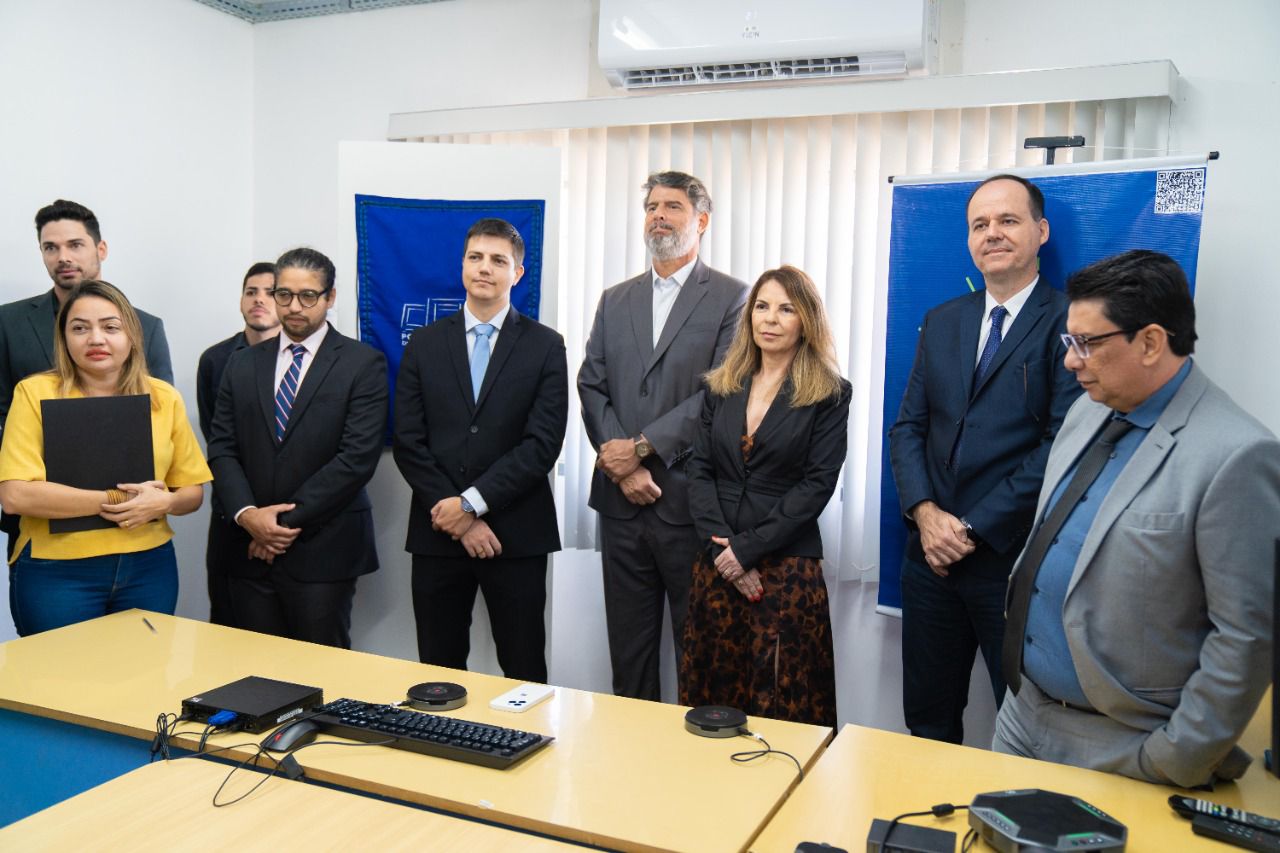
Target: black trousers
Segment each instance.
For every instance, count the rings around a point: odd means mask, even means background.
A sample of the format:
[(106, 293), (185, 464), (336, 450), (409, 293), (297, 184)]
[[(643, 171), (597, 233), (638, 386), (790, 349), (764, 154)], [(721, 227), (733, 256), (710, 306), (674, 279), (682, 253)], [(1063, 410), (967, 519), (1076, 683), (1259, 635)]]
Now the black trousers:
[(651, 507), (644, 507), (632, 520), (600, 517), (605, 608), (615, 695), (659, 701), (660, 695), (659, 659), (664, 600), (670, 606), (676, 663), (681, 659), (682, 637), (688, 608), (693, 566), (699, 543), (693, 525), (673, 525), (663, 521)]
[(210, 605), (210, 623), (220, 625), (234, 625), (229, 582), (226, 568), (236, 556), (229, 553), (234, 547), (245, 548), (244, 544), (236, 536), (237, 526), (228, 522), (215, 511), (211, 513), (206, 552), (207, 586)]
[(274, 571), (263, 578), (228, 577), (227, 582), (234, 627), (335, 647), (350, 648), (351, 611), (357, 579), (314, 583), (297, 581), (278, 571)]
[(470, 627), (477, 588), (483, 594), (502, 671), (506, 677), (545, 684), (548, 678), (545, 651), (546, 555), (523, 558), (478, 559), (467, 557), (440, 557), (414, 554), (412, 561), (412, 592), (420, 660), (425, 663), (465, 670), (470, 649)]
[(948, 577), (937, 576), (927, 565), (905, 558), (902, 565), (902, 613), (903, 701), (905, 721), (912, 735), (955, 743), (963, 742), (963, 713), (968, 701), (970, 678), (977, 650), (981, 648), (998, 709), (1007, 688), (1001, 671), (1001, 654), (1005, 623), (1003, 610), (1007, 579), (977, 576), (953, 566)]

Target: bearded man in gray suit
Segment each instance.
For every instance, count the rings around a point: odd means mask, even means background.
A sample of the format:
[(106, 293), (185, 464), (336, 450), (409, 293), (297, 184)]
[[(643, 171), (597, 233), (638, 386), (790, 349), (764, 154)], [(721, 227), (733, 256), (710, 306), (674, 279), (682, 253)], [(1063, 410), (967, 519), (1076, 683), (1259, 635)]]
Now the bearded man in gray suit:
[(1168, 255), (1138, 249), (1092, 264), (1069, 280), (1065, 364), (1087, 392), (1072, 406), (1052, 446), (1037, 510), (1036, 527), (1011, 576), (1003, 660), (1010, 691), (997, 716), (994, 749), (1184, 787), (1241, 776), (1252, 759), (1236, 745), (1267, 687), (1272, 634), (1273, 566), (1280, 515), (1280, 441), (1234, 403), (1190, 358), (1196, 338), (1193, 305), (1184, 273)]
[(664, 596), (670, 607), (678, 660), (697, 540), (689, 511), (684, 467), (698, 427), (703, 398), (702, 375), (721, 361), (734, 334), (747, 291), (746, 283), (709, 268), (698, 257), (700, 240), (709, 223), (713, 203), (703, 183), (689, 174), (670, 171), (651, 175), (644, 185), (645, 237), (653, 269), (604, 291), (600, 300), (577, 381), (585, 429), (598, 455), (588, 504), (600, 514), (605, 604), (615, 694), (653, 700), (661, 698), (658, 663)]

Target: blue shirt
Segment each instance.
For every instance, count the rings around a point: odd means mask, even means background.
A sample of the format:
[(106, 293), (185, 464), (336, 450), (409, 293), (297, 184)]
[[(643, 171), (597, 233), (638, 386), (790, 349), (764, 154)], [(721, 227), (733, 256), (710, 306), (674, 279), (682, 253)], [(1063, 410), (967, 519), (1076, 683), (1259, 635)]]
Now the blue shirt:
[[(1046, 553), (1036, 578), (1029, 607), (1023, 653), (1023, 669), (1027, 676), (1050, 697), (1085, 707), (1091, 706), (1079, 682), (1065, 634), (1063, 611), (1066, 595), (1079, 554), (1099, 509), (1110, 489), (1182, 384), (1192, 367), (1188, 358), (1177, 373), (1145, 401), (1127, 415), (1113, 411), (1112, 418), (1123, 418), (1134, 425), (1117, 443), (1113, 452), (1096, 479), (1074, 508)], [(1046, 518), (1071, 481), (1079, 464), (1078, 458), (1056, 486), (1042, 516)]]

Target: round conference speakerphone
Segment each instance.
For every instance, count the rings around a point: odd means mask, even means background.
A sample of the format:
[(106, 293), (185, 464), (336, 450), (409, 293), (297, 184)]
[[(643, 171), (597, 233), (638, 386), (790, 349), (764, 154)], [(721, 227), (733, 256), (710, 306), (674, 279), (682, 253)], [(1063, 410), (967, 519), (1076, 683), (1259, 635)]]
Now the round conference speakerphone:
[(467, 690), (459, 684), (447, 682), (429, 682), (413, 686), (408, 691), (407, 696), (410, 706), (418, 710), (433, 712), (453, 710), (464, 706), (467, 701)]
[(747, 715), (739, 710), (724, 706), (702, 706), (690, 710), (685, 717), (685, 727), (687, 731), (703, 737), (722, 738), (734, 737), (742, 733), (747, 723)]
[(1099, 851), (1124, 850), (1127, 837), (1127, 828), (1104, 812), (1076, 797), (1038, 789), (1025, 789), (985, 793), (976, 796), (969, 807), (969, 825), (991, 846), (1005, 853), (1019, 853), (1026, 850), (1074, 851)]

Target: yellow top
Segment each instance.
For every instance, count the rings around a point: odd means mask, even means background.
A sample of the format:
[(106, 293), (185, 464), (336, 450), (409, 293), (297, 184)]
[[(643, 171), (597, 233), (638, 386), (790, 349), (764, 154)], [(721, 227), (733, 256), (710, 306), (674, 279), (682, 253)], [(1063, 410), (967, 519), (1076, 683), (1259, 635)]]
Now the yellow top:
[[(153, 377), (150, 381), (152, 400), (152, 439), (155, 468), (154, 479), (163, 481), (171, 488), (201, 484), (212, 481), (212, 474), (200, 450), (189, 422), (181, 396), (174, 387)], [(32, 557), (44, 559), (74, 559), (147, 550), (168, 542), (174, 536), (166, 518), (128, 530), (118, 527), (51, 535), (47, 519), (22, 516), (15, 554), (20, 554), (29, 541), (32, 546)], [(0, 480), (45, 481), (41, 400), (58, 398), (58, 378), (53, 372), (31, 375), (17, 385), (3, 434), (3, 444), (0, 448)], [(85, 396), (77, 388), (68, 396), (78, 398)]]

